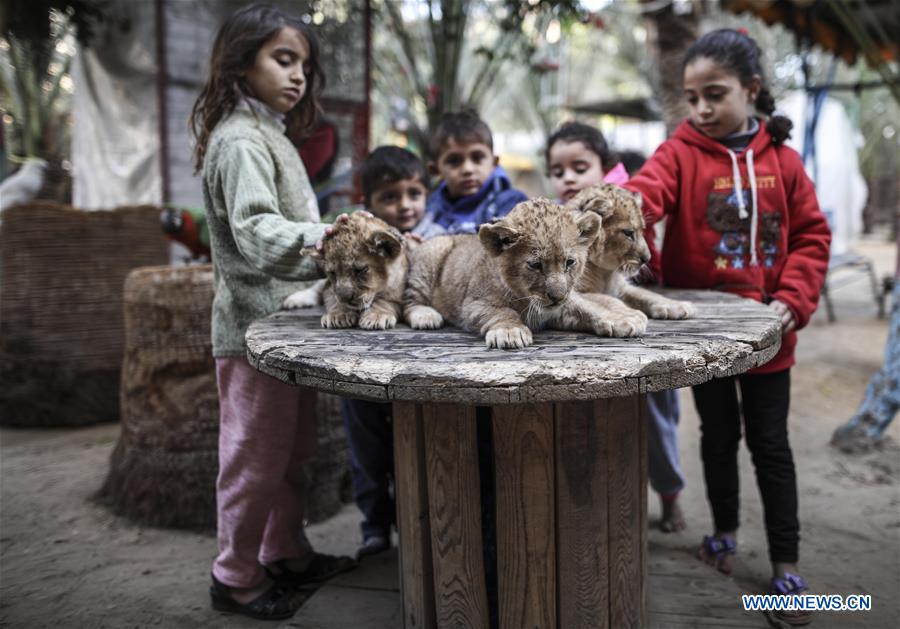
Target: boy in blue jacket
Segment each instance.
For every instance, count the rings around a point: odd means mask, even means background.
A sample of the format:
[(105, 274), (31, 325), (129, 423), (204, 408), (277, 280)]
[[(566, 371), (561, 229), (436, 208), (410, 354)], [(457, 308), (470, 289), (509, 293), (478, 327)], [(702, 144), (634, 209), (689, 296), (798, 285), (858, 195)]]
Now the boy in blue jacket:
[(425, 216), (417, 231), (425, 238), (442, 234), (475, 233), (480, 225), (506, 215), (516, 204), (528, 198), (524, 193), (512, 187), (509, 177), (498, 164), (498, 158), (494, 155), (492, 134), (487, 124), (471, 111), (443, 114), (429, 141), (429, 169), (432, 175), (440, 176), (441, 183), (428, 197)]

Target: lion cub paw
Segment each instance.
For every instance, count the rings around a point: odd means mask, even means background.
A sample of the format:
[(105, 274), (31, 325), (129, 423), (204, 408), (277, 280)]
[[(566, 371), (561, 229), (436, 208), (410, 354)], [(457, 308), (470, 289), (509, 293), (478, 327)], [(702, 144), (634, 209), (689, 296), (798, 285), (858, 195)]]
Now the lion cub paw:
[(396, 316), (392, 313), (375, 312), (368, 310), (359, 317), (359, 327), (365, 329), (384, 329), (395, 328), (397, 321)]
[(696, 309), (692, 302), (668, 300), (666, 302), (652, 305), (649, 310), (650, 317), (654, 319), (687, 319), (696, 316)]
[(436, 329), (442, 327), (443, 323), (443, 318), (440, 313), (430, 306), (417, 305), (410, 308), (408, 312), (407, 317), (410, 327), (414, 329)]
[(619, 312), (611, 313), (604, 319), (599, 319), (594, 322), (594, 330), (597, 335), (602, 336), (607, 336), (616, 338), (638, 336), (643, 335), (646, 331), (648, 320), (647, 316), (643, 313), (633, 309), (631, 312)]
[(612, 323), (604, 319), (594, 319), (592, 323), (594, 334), (603, 337), (610, 337), (614, 336)]
[(490, 329), (485, 336), (486, 346), (490, 348), (498, 348), (502, 349), (521, 348), (531, 345), (533, 341), (532, 332), (528, 327), (523, 325), (512, 327), (498, 327)]
[(615, 336), (620, 337), (640, 336), (646, 332), (648, 321), (648, 317), (640, 311), (634, 310), (633, 312), (621, 315), (621, 318), (613, 321), (613, 331)]
[(354, 327), (357, 323), (359, 316), (355, 313), (337, 312), (331, 312), (323, 315), (321, 319), (321, 325), (325, 328), (347, 328)]
[(282, 303), (282, 309), (292, 309), (309, 308), (314, 307), (320, 304), (320, 292), (314, 288), (309, 288), (303, 290), (297, 291), (287, 296)]

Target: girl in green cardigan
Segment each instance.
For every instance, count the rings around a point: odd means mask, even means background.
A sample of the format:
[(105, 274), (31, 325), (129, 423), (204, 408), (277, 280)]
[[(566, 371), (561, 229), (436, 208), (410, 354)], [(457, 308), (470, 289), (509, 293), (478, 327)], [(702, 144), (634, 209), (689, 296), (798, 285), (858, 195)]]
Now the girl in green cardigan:
[(211, 603), (214, 609), (265, 619), (289, 618), (305, 599), (295, 586), (326, 579), (355, 565), (351, 558), (315, 554), (303, 532), (304, 498), (302, 464), (315, 452), (315, 392), (288, 385), (260, 373), (247, 363), (244, 336), (250, 322), (278, 310), (284, 297), (304, 286), (297, 281), (315, 279), (318, 271), (299, 251), (326, 235), (306, 171), (285, 131), (310, 129), (318, 112), (317, 96), (324, 82), (316, 40), (310, 26), (272, 6), (255, 4), (237, 10), (222, 26), (212, 48), (209, 78), (192, 110), (191, 127), (196, 139), (195, 164), (202, 176), (215, 279), (215, 294), (212, 313), (212, 337), (220, 404), (219, 473), (217, 487), (219, 553), (212, 567)]

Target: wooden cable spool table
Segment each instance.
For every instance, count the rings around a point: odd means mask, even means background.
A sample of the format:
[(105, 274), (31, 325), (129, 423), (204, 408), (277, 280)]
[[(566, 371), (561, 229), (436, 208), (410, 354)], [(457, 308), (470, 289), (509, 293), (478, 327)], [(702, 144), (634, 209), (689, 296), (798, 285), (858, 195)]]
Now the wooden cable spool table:
[(248, 358), (257, 369), (290, 383), (346, 396), (394, 403), (395, 476), (399, 530), (402, 610), (405, 627), (488, 627), (488, 608), (483, 563), (475, 406), (490, 406), (495, 460), (498, 597), (500, 628), (643, 627), (645, 623), (646, 531), (646, 422), (642, 393), (700, 384), (713, 378), (738, 374), (769, 361), (778, 351), (781, 340), (779, 317), (765, 305), (724, 293), (701, 291), (666, 291), (667, 296), (696, 302), (698, 317), (683, 321), (651, 321), (643, 338), (613, 339), (572, 332), (535, 333), (533, 346), (519, 350), (487, 349), (481, 338), (454, 328), (419, 332), (403, 326), (383, 331), (321, 329), (320, 310), (280, 312), (253, 323), (247, 332)]

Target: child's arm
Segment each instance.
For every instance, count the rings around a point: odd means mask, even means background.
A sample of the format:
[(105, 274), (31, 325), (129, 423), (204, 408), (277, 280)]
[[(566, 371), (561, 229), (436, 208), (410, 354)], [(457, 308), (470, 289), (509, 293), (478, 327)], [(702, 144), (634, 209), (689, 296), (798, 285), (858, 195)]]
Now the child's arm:
[(327, 225), (316, 222), (298, 222), (287, 219), (280, 211), (275, 182), (275, 166), (267, 150), (252, 140), (241, 139), (222, 148), (221, 169), (218, 184), (222, 190), (233, 237), (239, 251), (252, 266), (269, 275), (288, 280), (305, 280), (319, 278), (320, 274), (314, 262), (310, 258), (301, 256), (301, 248), (310, 246), (323, 237)]
[(806, 325), (816, 308), (827, 270), (831, 235), (825, 216), (820, 211), (813, 184), (805, 173), (799, 156), (793, 150), (781, 150), (779, 156), (782, 166), (787, 198), (788, 245), (787, 258), (780, 274), (777, 286), (772, 295), (773, 299), (782, 302), (790, 309), (798, 329)]
[(660, 255), (656, 250), (653, 226), (667, 214), (673, 214), (676, 210), (680, 186), (680, 166), (672, 144), (668, 141), (663, 143), (634, 176), (622, 186), (632, 191), (640, 193), (643, 201), (642, 208), (646, 223), (645, 234), (646, 241), (651, 253), (650, 267), (656, 278), (662, 277)]

